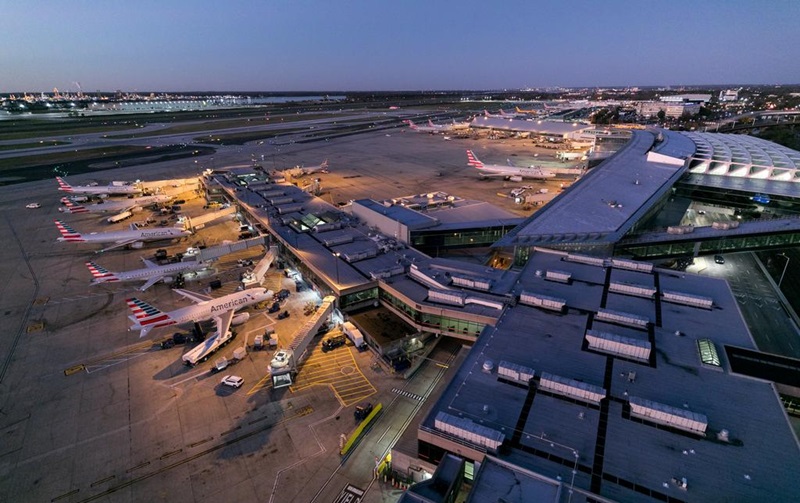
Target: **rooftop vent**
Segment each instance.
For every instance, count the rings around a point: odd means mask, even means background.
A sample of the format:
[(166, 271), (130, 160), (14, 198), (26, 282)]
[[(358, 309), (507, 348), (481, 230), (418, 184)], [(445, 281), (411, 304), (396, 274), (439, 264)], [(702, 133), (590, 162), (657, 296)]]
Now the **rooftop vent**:
[(491, 359), (487, 359), (483, 364), (482, 368), (484, 372), (486, 372), (491, 373), (494, 367), (494, 363)]

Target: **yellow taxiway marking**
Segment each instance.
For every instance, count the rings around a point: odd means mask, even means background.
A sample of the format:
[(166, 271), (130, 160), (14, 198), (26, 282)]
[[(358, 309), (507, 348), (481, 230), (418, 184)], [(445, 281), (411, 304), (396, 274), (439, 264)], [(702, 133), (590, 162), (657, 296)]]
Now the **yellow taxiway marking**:
[(339, 402), (345, 407), (361, 401), (377, 392), (368, 379), (361, 371), (350, 349), (341, 349), (328, 353), (314, 353), (303, 365), (299, 372), (296, 384), (290, 387), (291, 392), (297, 392), (312, 386), (322, 385), (330, 387)]
[(263, 389), (271, 387), (272, 383), (271, 378), (271, 374), (268, 373), (251, 388), (245, 395), (249, 396), (256, 393)]

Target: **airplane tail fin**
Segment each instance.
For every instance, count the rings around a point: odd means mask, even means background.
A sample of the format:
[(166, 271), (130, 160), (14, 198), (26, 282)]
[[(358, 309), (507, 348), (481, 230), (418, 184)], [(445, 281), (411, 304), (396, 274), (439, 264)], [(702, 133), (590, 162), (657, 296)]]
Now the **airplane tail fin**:
[(59, 241), (76, 242), (82, 242), (86, 240), (76, 231), (66, 224), (60, 220), (55, 220), (55, 223), (62, 237), (58, 238)]
[(140, 337), (146, 336), (152, 329), (157, 327), (175, 324), (175, 321), (171, 319), (169, 315), (163, 312), (151, 305), (137, 298), (133, 297), (125, 300), (133, 314), (128, 318), (135, 324), (131, 328), (140, 330)]
[(327, 169), (328, 167), (328, 159), (325, 159), (321, 165), (320, 165), (322, 169)]
[(74, 214), (87, 213), (89, 210), (84, 206), (75, 204), (67, 199), (65, 197), (62, 201), (65, 207), (60, 207), (59, 210), (64, 213)]
[(56, 179), (58, 181), (59, 185), (59, 190), (67, 192), (73, 192), (73, 189), (71, 185), (70, 185), (60, 177), (57, 176)]
[(435, 125), (433, 124), (431, 119), (428, 119), (428, 125), (431, 127), (435, 127)]
[(414, 124), (412, 120), (409, 119), (404, 121), (411, 129), (415, 129), (417, 128), (416, 124)]
[(107, 282), (111, 282), (120, 281), (118, 277), (114, 273), (109, 271), (103, 267), (93, 262), (90, 261), (85, 263), (85, 264), (92, 274), (93, 278), (92, 283), (97, 284)]
[(478, 169), (482, 169), (484, 165), (483, 164), (475, 155), (472, 150), (467, 150), (468, 164), (470, 166), (474, 167)]

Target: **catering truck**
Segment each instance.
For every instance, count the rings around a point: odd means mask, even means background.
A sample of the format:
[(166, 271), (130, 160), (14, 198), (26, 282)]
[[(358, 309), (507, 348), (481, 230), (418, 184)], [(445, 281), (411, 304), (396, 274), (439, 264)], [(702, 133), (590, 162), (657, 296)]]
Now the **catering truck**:
[(236, 334), (234, 331), (228, 330), (223, 338), (217, 333), (207, 338), (195, 347), (183, 355), (182, 359), (185, 365), (190, 366), (194, 366), (198, 363), (205, 361), (214, 353), (226, 345), (235, 338)]

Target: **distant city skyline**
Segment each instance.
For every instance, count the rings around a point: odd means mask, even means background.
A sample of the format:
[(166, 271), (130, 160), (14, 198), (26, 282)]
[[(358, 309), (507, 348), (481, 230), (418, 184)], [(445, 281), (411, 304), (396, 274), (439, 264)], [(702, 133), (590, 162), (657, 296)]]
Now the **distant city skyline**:
[(7, 24), (3, 36), (0, 93), (101, 91), (152, 92), (226, 91), (230, 92), (329, 91), (476, 90), (551, 87), (601, 87), (800, 84), (800, 2), (789, 0), (764, 1), (712, 0), (697, 3), (683, 0), (655, 4), (618, 0), (542, 4), (517, 0), (495, 4), (470, 0), (455, 2), (375, 2), (360, 0), (344, 3), (318, 1), (221, 3), (204, 0), (182, 3), (152, 1), (95, 3), (83, 0), (63, 4), (34, 0), (3, 6)]

